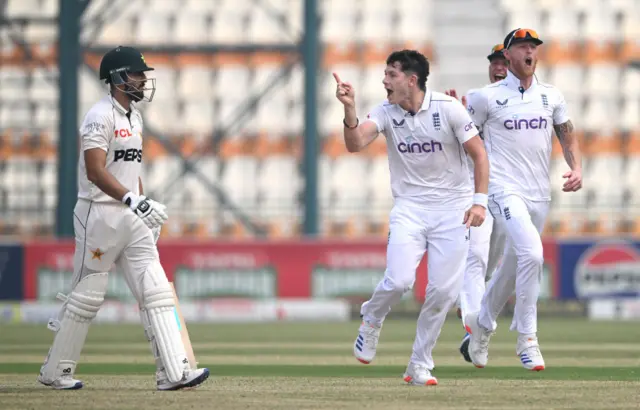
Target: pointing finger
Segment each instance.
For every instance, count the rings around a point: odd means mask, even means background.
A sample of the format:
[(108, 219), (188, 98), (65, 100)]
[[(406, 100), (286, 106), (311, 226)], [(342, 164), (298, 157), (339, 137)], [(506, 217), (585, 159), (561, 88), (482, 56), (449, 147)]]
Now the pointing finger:
[(336, 81), (338, 84), (342, 84), (342, 82), (340, 78), (337, 73), (333, 72), (333, 76)]

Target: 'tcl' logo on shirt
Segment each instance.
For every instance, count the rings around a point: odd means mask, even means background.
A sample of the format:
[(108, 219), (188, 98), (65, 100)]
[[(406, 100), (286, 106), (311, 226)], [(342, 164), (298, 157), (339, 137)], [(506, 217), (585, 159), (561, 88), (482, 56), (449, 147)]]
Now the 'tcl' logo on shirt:
[(120, 137), (121, 138), (127, 138), (132, 136), (132, 134), (130, 130), (128, 129), (121, 129), (113, 131), (116, 138)]

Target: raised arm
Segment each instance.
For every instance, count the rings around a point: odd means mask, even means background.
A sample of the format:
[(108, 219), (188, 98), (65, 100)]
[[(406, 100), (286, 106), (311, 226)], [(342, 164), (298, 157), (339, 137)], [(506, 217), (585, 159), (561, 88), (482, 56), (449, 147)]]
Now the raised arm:
[(375, 121), (369, 120), (360, 123), (356, 113), (355, 102), (355, 90), (351, 84), (342, 82), (337, 73), (332, 73), (337, 83), (336, 97), (344, 105), (343, 133), (346, 147), (349, 152), (359, 152), (371, 143), (381, 130), (379, 125)]

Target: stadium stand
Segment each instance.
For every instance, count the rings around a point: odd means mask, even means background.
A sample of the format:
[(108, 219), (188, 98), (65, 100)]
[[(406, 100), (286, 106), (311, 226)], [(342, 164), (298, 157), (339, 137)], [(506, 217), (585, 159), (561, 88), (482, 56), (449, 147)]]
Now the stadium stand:
[[(161, 135), (178, 144), (182, 155), (198, 159), (195, 169), (225, 190), (229, 198), (274, 238), (299, 235), (302, 211), (303, 179), (300, 170), (304, 101), (302, 68), (297, 63), (282, 84), (276, 87), (222, 143), (217, 152), (208, 143), (215, 127), (230, 119), (247, 90), (260, 90), (287, 58), (273, 54), (231, 55), (162, 55), (150, 53), (145, 59), (156, 68), (157, 92), (153, 103), (142, 107), (147, 128), (144, 175), (147, 192), (155, 192), (169, 205), (170, 223), (162, 236), (245, 237), (251, 234), (222, 207), (217, 196), (193, 173), (182, 175), (182, 161), (154, 138)], [(584, 149), (584, 190), (575, 194), (562, 194), (562, 173), (566, 170), (560, 146), (554, 141), (552, 165), (553, 202), (547, 232), (559, 236), (640, 234), (640, 192), (635, 179), (640, 173), (640, 71), (628, 65), (640, 57), (640, 0), (503, 0), (497, 1), (503, 33), (516, 26), (536, 28), (545, 42), (538, 72), (540, 80), (555, 84), (564, 92)], [(386, 236), (388, 211), (391, 205), (384, 138), (379, 138), (362, 154), (347, 154), (341, 138), (342, 107), (334, 98), (333, 70), (355, 85), (360, 117), (383, 98), (381, 80), (386, 54), (396, 47), (418, 47), (432, 59), (432, 72), (437, 74), (442, 50), (434, 46), (440, 41), (432, 30), (437, 0), (422, 0), (418, 9), (412, 0), (320, 0), (322, 23), (320, 33), (324, 50), (319, 88), (318, 118), (322, 152), (319, 162), (319, 194), (323, 236)], [(33, 58), (14, 42), (6, 25), (0, 27), (0, 234), (26, 237), (52, 233), (56, 200), (57, 139), (75, 136), (57, 136), (58, 100), (55, 60), (55, 27), (27, 24), (16, 29), (23, 33)], [(271, 9), (289, 30), (283, 30), (273, 16), (251, 2), (228, 0), (132, 0), (109, 21), (94, 43), (105, 45), (130, 44), (146, 45), (163, 44), (185, 46), (204, 43), (241, 44), (251, 42), (270, 44), (296, 41), (302, 30), (302, 2), (297, 0), (269, 0)], [(80, 71), (80, 117), (107, 90), (92, 71), (101, 56), (87, 55)], [(9, 0), (1, 11), (5, 17), (56, 17), (58, 0)], [(503, 38), (476, 39), (487, 50)], [(99, 10), (99, 1), (93, 1), (88, 18)], [(487, 61), (478, 59), (477, 64), (483, 68)], [(457, 85), (429, 83), (433, 87)]]

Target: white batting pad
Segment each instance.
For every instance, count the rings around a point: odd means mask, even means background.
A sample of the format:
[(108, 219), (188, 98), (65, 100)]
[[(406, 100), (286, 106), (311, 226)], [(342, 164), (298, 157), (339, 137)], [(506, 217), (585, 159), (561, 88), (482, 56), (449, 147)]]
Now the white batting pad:
[(147, 310), (140, 306), (140, 316), (142, 325), (143, 325), (145, 336), (150, 343), (151, 350), (155, 360), (156, 366), (157, 371), (164, 371), (164, 366), (156, 341), (154, 337), (153, 331), (151, 327), (151, 322)]
[(76, 286), (66, 300), (59, 318), (50, 320), (48, 327), (56, 332), (53, 344), (40, 372), (42, 380), (46, 383), (52, 383), (61, 376), (73, 374), (87, 335), (90, 324), (102, 305), (107, 287), (108, 273), (96, 273), (85, 276)]
[(155, 342), (155, 346), (158, 350), (164, 364), (168, 379), (172, 382), (177, 382), (183, 379), (186, 371), (190, 368), (175, 316), (175, 305), (171, 288), (167, 285), (160, 285), (144, 291), (144, 309), (146, 310)]

